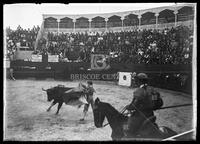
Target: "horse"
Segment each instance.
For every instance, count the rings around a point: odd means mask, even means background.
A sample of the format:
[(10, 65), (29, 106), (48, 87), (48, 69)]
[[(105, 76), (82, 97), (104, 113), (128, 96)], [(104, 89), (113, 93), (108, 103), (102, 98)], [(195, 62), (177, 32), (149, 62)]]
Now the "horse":
[(112, 140), (126, 140), (131, 138), (132, 140), (141, 139), (149, 139), (160, 140), (177, 134), (176, 132), (167, 127), (163, 126), (158, 127), (158, 125), (154, 122), (156, 117), (154, 116), (147, 119), (142, 125), (138, 131), (136, 135), (128, 135), (128, 130), (127, 126), (128, 116), (119, 112), (112, 106), (109, 103), (101, 102), (99, 98), (97, 97), (95, 100), (93, 108), (94, 119), (94, 123), (97, 128), (103, 127), (103, 123), (105, 118), (106, 117), (109, 124), (112, 130), (112, 132), (111, 136)]

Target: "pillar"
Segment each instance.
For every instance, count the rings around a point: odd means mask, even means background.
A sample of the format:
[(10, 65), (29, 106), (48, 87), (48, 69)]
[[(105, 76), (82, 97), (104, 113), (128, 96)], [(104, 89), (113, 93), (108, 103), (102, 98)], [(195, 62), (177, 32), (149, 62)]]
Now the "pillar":
[(141, 17), (143, 16), (139, 15), (138, 14), (139, 24), (139, 28), (140, 30), (141, 22)]
[(108, 18), (105, 18), (105, 23), (106, 21), (105, 26), (107, 32), (107, 26)]
[(89, 21), (89, 31), (91, 31), (91, 25), (92, 19), (87, 20)]
[(159, 13), (155, 13), (156, 21), (156, 30), (158, 27), (158, 19)]
[(58, 25), (57, 33), (58, 32), (59, 34), (59, 27), (60, 19), (57, 19)]
[(175, 28), (177, 25), (177, 17), (178, 11), (176, 10), (174, 11), (175, 17)]
[(122, 30), (124, 30), (124, 26), (123, 21), (124, 21), (124, 17), (121, 17), (122, 25)]
[(73, 19), (74, 27), (73, 28), (73, 32), (75, 32), (75, 25), (76, 19)]

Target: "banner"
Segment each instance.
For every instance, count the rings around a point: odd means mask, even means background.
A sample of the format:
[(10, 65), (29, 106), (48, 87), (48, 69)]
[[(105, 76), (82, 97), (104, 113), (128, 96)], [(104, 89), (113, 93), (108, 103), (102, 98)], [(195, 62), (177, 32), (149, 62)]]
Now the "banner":
[(92, 54), (91, 57), (91, 69), (94, 70), (106, 70), (110, 68), (109, 60), (109, 56), (108, 55), (100, 54)]
[(57, 55), (48, 55), (48, 62), (59, 62), (59, 56)]
[(31, 55), (31, 61), (34, 62), (42, 62), (42, 55)]
[(118, 84), (124, 86), (131, 86), (131, 77), (132, 79), (131, 74), (133, 73), (129, 72), (119, 72), (119, 80)]

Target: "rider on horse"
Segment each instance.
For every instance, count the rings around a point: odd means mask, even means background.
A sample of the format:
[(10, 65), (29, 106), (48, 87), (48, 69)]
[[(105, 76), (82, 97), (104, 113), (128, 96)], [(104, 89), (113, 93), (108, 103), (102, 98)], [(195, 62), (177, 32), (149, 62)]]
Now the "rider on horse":
[(159, 92), (157, 92), (154, 88), (147, 85), (147, 83), (149, 79), (147, 75), (143, 73), (139, 73), (135, 78), (136, 78), (136, 82), (138, 86), (134, 92), (133, 91), (133, 96), (134, 96), (132, 101), (126, 108), (128, 111), (132, 111), (131, 115), (128, 120), (128, 135), (134, 135), (138, 132), (141, 127), (141, 126), (145, 120), (155, 115), (153, 111), (160, 108), (163, 104), (163, 102), (160, 96)]

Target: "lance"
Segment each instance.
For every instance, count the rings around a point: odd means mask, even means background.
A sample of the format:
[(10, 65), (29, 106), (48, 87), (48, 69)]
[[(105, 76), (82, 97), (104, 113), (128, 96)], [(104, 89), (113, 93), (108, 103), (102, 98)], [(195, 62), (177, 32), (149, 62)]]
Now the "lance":
[(165, 109), (178, 107), (189, 106), (194, 105), (192, 104), (181, 104), (183, 105), (178, 105), (170, 106), (162, 107), (156, 110), (158, 110)]

